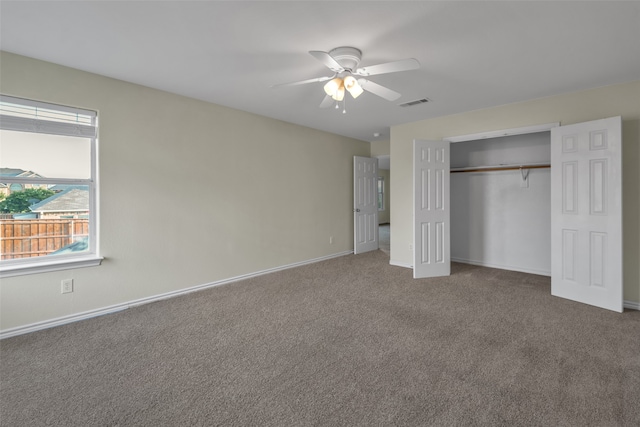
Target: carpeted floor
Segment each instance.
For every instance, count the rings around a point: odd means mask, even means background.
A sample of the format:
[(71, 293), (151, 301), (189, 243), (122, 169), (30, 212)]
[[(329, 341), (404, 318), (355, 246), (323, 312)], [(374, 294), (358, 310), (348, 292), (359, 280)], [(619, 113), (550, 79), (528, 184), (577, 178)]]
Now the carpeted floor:
[(347, 256), (231, 284), (97, 318), (0, 341), (0, 423), (4, 426), (216, 426), (459, 426), (463, 425), (516, 426), (640, 426), (640, 311), (618, 314), (550, 296), (548, 277), (456, 264), (449, 278), (413, 280), (411, 270), (389, 265), (387, 256), (379, 250), (364, 254)]

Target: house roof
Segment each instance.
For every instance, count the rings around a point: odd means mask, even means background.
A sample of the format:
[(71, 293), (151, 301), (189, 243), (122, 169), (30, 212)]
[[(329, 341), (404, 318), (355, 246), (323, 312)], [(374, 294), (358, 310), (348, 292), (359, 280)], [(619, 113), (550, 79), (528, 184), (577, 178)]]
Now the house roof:
[(40, 213), (47, 212), (64, 212), (87, 211), (89, 210), (89, 191), (77, 188), (69, 188), (65, 190), (39, 202), (29, 207), (31, 211)]
[(26, 171), (22, 169), (14, 168), (0, 168), (0, 178), (3, 177), (42, 177), (42, 176), (32, 171)]
[[(608, 1), (295, 1), (180, 1), (56, 2), (3, 1), (0, 21), (2, 50), (317, 129), (369, 141), (389, 139), (389, 126), (629, 81), (639, 80), (640, 2)], [(330, 70), (307, 51), (327, 51), (340, 46), (354, 46), (362, 51), (361, 67), (411, 58), (417, 59), (422, 66), (417, 70), (370, 76), (368, 80), (402, 94), (392, 103), (367, 91), (355, 100), (346, 95), (346, 109), (317, 108), (325, 96), (322, 81), (274, 89), (272, 85), (334, 75)], [(428, 98), (429, 102), (403, 108), (397, 104)], [(87, 51), (88, 33), (93, 54), (78, 54)]]
[(87, 189), (87, 185), (73, 185), (61, 184), (57, 184), (47, 188), (49, 189), (49, 190), (57, 192), (62, 192), (62, 191), (74, 188), (85, 190)]

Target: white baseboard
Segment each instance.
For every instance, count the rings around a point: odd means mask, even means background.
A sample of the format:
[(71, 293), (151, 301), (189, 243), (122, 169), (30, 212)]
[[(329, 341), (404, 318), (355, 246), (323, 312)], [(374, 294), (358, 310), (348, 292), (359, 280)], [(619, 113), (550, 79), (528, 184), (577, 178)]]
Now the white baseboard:
[(625, 300), (623, 303), (623, 307), (627, 309), (631, 309), (640, 311), (640, 302), (636, 302), (630, 301)]
[(130, 308), (202, 290), (209, 288), (243, 280), (271, 273), (327, 260), (351, 254), (354, 251), (345, 251), (339, 253), (277, 267), (209, 283), (165, 293), (130, 301), (93, 310), (34, 323), (0, 331), (0, 340), (62, 325), (103, 315), (115, 313)]
[(402, 262), (397, 261), (393, 260), (390, 260), (389, 263), (390, 265), (402, 267), (412, 269), (413, 267), (413, 265)]
[(522, 272), (532, 274), (547, 276), (551, 277), (551, 272), (542, 270), (522, 268), (520, 267), (507, 266), (494, 264), (478, 261), (476, 261), (452, 257), (450, 261), (461, 263), (493, 268), (514, 271)]
[[(0, 331), (0, 340), (54, 327), (103, 315), (115, 313), (130, 308), (194, 292), (201, 290), (271, 273), (309, 264), (315, 263), (351, 254), (354, 251), (345, 251), (339, 253), (291, 264), (264, 270), (218, 281), (183, 289), (114, 305), (71, 315), (25, 325)], [(624, 301), (624, 308), (638, 310), (640, 311), (640, 302)], [(412, 265), (401, 262), (390, 260), (389, 264), (396, 266), (408, 268), (413, 268)], [(452, 261), (480, 265), (472, 262), (461, 261), (452, 259)], [(496, 266), (484, 265), (488, 267), (501, 268)]]

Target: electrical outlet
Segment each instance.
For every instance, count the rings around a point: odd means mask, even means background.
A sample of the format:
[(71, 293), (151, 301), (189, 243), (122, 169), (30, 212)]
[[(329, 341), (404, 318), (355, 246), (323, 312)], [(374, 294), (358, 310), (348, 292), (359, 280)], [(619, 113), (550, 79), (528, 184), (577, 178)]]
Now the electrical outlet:
[(330, 236), (329, 239), (329, 243), (332, 244), (333, 244), (334, 240), (333, 236)]
[(412, 244), (409, 244), (409, 249), (412, 250), (413, 250), (413, 248)]
[(66, 279), (61, 281), (61, 293), (72, 293), (73, 291), (73, 279)]

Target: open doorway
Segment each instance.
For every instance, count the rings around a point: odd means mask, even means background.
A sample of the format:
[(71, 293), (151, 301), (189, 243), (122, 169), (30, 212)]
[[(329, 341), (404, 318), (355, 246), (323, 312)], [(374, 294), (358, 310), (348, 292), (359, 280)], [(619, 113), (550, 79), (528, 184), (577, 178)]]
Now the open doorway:
[(391, 233), (390, 214), (391, 201), (390, 194), (390, 155), (378, 156), (378, 171), (377, 194), (378, 213), (379, 233), (379, 249), (390, 257), (390, 231)]

